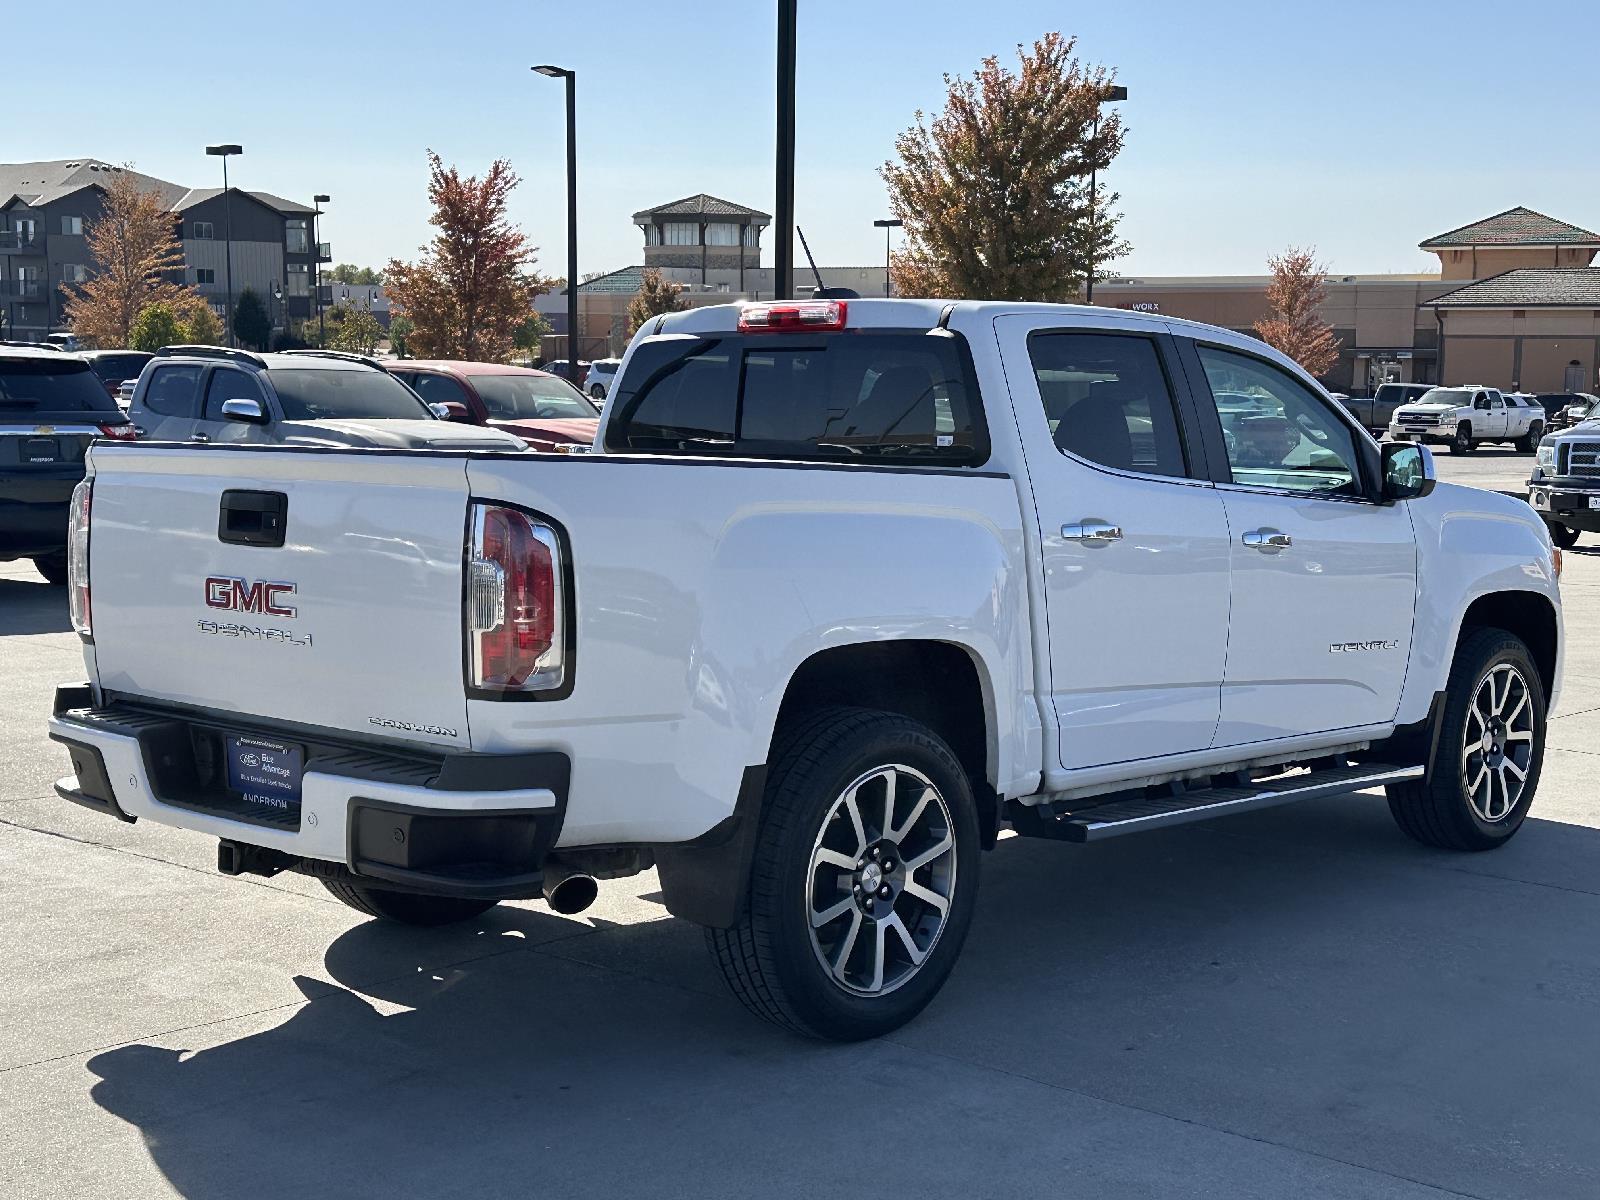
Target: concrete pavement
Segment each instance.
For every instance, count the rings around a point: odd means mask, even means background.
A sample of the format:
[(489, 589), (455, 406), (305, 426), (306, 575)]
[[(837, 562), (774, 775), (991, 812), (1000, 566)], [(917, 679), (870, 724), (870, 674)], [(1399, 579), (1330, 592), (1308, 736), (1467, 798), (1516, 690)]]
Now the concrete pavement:
[[(753, 1020), (723, 992), (694, 929), (665, 915), (653, 875), (603, 885), (599, 904), (578, 919), (517, 903), (453, 930), (411, 931), (365, 922), (300, 876), (243, 882), (216, 875), (211, 841), (144, 823), (131, 827), (57, 801), (49, 789), (66, 756), (42, 734), (52, 686), (82, 672), (62, 595), (20, 563), (0, 571), (0, 1176), (0, 1197), (495, 1197), (502, 1196), (814, 1196), (831, 1189), (885, 1196), (1584, 1197), (1600, 1195), (1600, 813), (1593, 785), (1600, 740), (1600, 538), (1567, 557), (1568, 682), (1532, 819), (1504, 851), (1469, 857), (1428, 851), (1401, 838), (1378, 795), (1350, 796), (1082, 848), (1010, 839), (986, 859), (977, 921), (952, 983), (919, 1021), (880, 1043), (842, 1048), (797, 1042)], [(1493, 451), (1453, 464), (1442, 452), (1442, 473), (1487, 480)]]

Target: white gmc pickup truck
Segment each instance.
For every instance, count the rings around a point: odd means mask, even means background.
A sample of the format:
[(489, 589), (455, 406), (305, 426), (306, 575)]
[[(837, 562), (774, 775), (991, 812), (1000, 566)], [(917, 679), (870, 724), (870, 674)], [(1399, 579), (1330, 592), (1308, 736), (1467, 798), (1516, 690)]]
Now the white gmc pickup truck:
[(1388, 432), (1393, 439), (1450, 444), (1453, 453), (1470, 453), (1485, 442), (1503, 442), (1525, 452), (1533, 452), (1543, 435), (1546, 415), (1543, 407), (1529, 397), (1502, 394), (1498, 389), (1475, 385), (1433, 388), (1415, 401), (1398, 407), (1391, 418)]
[(657, 868), (667, 908), (704, 928), (718, 966), (749, 1009), (795, 1031), (843, 1040), (882, 1034), (918, 1013), (949, 975), (973, 916), (982, 853), (1002, 833), (1083, 842), (1380, 785), (1403, 832), (1432, 846), (1484, 851), (1512, 837), (1532, 803), (1561, 668), (1560, 561), (1539, 518), (1520, 500), (1434, 482), (1428, 450), (1410, 443), (1379, 446), (1303, 372), (1256, 340), (1219, 329), (1110, 309), (1001, 303), (825, 300), (703, 308), (651, 320), (632, 341), (591, 455), (97, 442), (73, 507), (70, 595), (89, 680), (60, 689), (49, 728), (72, 756), (60, 794), (123, 820), (151, 820), (215, 837), (225, 873), (308, 872), (362, 913), (421, 924), (471, 918), (501, 899), (539, 897), (567, 913), (593, 900), (597, 881)]

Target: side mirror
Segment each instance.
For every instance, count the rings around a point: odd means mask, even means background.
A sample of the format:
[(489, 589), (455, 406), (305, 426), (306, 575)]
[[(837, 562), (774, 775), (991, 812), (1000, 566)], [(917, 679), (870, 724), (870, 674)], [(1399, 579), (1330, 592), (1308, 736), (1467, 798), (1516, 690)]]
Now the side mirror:
[(1436, 480), (1436, 472), (1432, 453), (1425, 445), (1407, 442), (1387, 442), (1381, 448), (1382, 498), (1386, 503), (1425, 497), (1433, 490)]
[(447, 401), (428, 404), (429, 409), (441, 420), (470, 423), (469, 414), (466, 406), (459, 401)]
[(267, 424), (268, 417), (260, 401), (252, 398), (238, 398), (224, 401), (222, 408), (222, 414), (225, 419), (257, 424)]

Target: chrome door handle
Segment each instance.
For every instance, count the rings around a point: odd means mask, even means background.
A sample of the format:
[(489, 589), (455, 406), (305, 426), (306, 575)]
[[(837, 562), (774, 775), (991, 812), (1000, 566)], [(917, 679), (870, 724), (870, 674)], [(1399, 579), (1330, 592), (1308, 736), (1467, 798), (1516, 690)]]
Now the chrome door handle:
[(1243, 545), (1268, 553), (1274, 553), (1293, 546), (1292, 536), (1275, 529), (1263, 528), (1257, 530), (1245, 532), (1241, 538)]
[(1064, 524), (1061, 528), (1061, 536), (1064, 540), (1085, 542), (1091, 544), (1102, 544), (1123, 539), (1123, 532), (1120, 526), (1098, 519), (1087, 519), (1076, 523)]
[(202, 432), (196, 432), (191, 435), (190, 442), (207, 443), (211, 440), (208, 435)]

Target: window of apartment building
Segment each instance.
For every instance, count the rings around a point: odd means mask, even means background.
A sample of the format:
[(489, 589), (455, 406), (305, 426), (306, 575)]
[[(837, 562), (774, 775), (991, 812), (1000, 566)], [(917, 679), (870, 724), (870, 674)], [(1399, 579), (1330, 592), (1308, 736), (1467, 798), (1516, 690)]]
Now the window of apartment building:
[(210, 240), (214, 238), (214, 227), (212, 222), (204, 222), (196, 221), (191, 223), (191, 238), (201, 240)]
[(714, 246), (739, 246), (739, 225), (735, 223), (717, 222), (706, 225), (706, 244)]
[(216, 272), (214, 268), (195, 268), (195, 280), (196, 284), (214, 284), (216, 281)]
[(291, 218), (286, 220), (285, 225), (286, 248), (288, 253), (304, 254), (309, 252), (309, 242), (307, 221), (303, 218)]
[(645, 244), (648, 246), (658, 246), (662, 244), (662, 239), (660, 226), (653, 224), (644, 225), (645, 237)]
[(88, 271), (86, 265), (67, 263), (62, 265), (62, 276), (63, 282), (72, 283), (84, 283), (88, 278)]
[(758, 246), (759, 231), (758, 227), (752, 224), (747, 224), (742, 227), (743, 234), (742, 239), (742, 244), (746, 247), (754, 247)]
[(700, 245), (698, 223), (690, 222), (668, 222), (663, 225), (664, 237), (664, 244), (668, 245), (685, 246)]
[(309, 268), (307, 264), (288, 263), (286, 267), (286, 294), (291, 297), (305, 297), (310, 294), (309, 283)]
[(34, 241), (37, 228), (35, 218), (16, 218), (13, 222), (13, 228), (17, 234), (17, 245), (26, 245)]
[(83, 218), (79, 216), (67, 216), (63, 215), (60, 219), (61, 227), (60, 232), (64, 235), (83, 235)]

